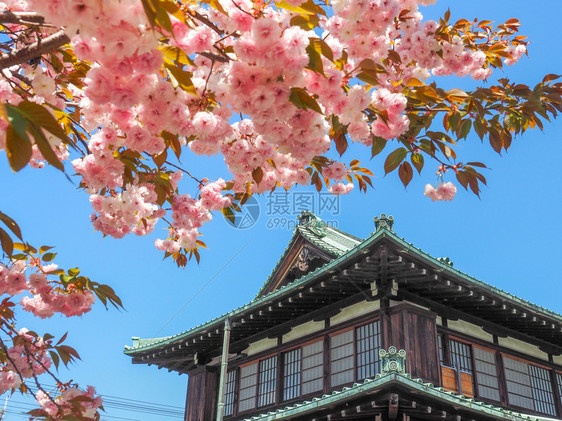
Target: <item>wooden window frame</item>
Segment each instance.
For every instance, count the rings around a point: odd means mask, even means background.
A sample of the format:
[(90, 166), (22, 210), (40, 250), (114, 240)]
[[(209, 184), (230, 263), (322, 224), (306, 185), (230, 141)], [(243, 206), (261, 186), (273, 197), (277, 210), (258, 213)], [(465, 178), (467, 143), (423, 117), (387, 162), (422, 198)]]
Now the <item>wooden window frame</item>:
[[(533, 394), (533, 400), (535, 408), (535, 411), (551, 416), (558, 416), (558, 408), (556, 404), (556, 397), (554, 389), (555, 389), (556, 385), (552, 380), (552, 371), (548, 369), (531, 364), (527, 364), (530, 377)], [(550, 385), (550, 396), (552, 399), (551, 403), (541, 398), (548, 396), (548, 390), (539, 388), (537, 382), (541, 383), (541, 380), (546, 382), (546, 384)], [(554, 413), (537, 411), (537, 401), (542, 406), (552, 406)], [(535, 373), (532, 368), (544, 371), (546, 378), (541, 378), (536, 371)], [(542, 393), (534, 394), (537, 390)]]
[[(282, 352), (280, 360), (281, 370), (281, 376), (279, 385), (280, 393), (280, 402), (284, 402), (299, 398), (302, 396), (302, 369), (303, 351), (303, 347), (301, 346)], [(289, 387), (292, 389), (287, 389), (287, 379), (297, 376), (298, 380), (296, 380), (299, 384), (293, 384)], [(300, 354), (292, 361), (288, 364), (286, 359), (288, 354), (297, 352)], [(290, 364), (297, 367), (295, 371), (290, 373), (286, 373), (287, 368)], [(292, 390), (290, 397), (286, 397), (285, 394), (286, 390)], [(296, 388), (296, 395), (295, 392), (295, 386)]]
[[(474, 375), (474, 388), (475, 396), (487, 402), (490, 402), (500, 406), (503, 401), (503, 395), (505, 391), (503, 386), (505, 383), (505, 377), (504, 373), (503, 364), (498, 362), (498, 358), (500, 354), (497, 349), (492, 348), (479, 345), (480, 344), (471, 344), (472, 348), (473, 363)], [(496, 371), (496, 377), (498, 385), (498, 389), (499, 400), (495, 400), (487, 397), (482, 397), (478, 391), (479, 383), (478, 373), (476, 370), (476, 358), (474, 354), (474, 348), (493, 354), (494, 358), (494, 364)]]
[[(279, 353), (260, 359), (258, 361), (257, 379), (256, 390), (256, 409), (263, 408), (274, 405), (278, 402), (279, 380)], [(267, 391), (262, 394), (260, 392), (260, 386), (268, 384), (273, 382), (273, 391)], [(266, 396), (272, 393), (273, 395), (273, 401), (260, 405), (260, 399), (262, 396)], [(268, 360), (273, 360), (275, 364), (271, 367), (267, 367), (264, 371), (261, 364)], [(267, 378), (262, 383), (262, 375), (265, 371), (269, 371), (273, 372), (272, 378)]]
[[(368, 378), (373, 377), (380, 372), (380, 358), (378, 355), (378, 350), (382, 349), (382, 342), (383, 338), (382, 329), (382, 323), (380, 319), (377, 319), (355, 326), (354, 333), (354, 356), (355, 374), (354, 372), (355, 381), (362, 381)], [(358, 334), (358, 330), (371, 324), (376, 324), (378, 321), (378, 332), (372, 337), (377, 338), (378, 336), (378, 348), (374, 348), (375, 354), (375, 361), (373, 361), (374, 367), (374, 372), (372, 375), (359, 378), (359, 367)]]
[[(238, 400), (239, 392), (240, 378), (239, 367), (227, 370), (227, 380), (225, 390), (225, 398), (224, 402), (225, 404), (223, 413), (224, 417), (230, 417), (237, 413)], [(232, 412), (229, 414), (226, 413), (227, 407), (228, 385), (228, 375), (231, 373), (235, 373), (234, 383), (232, 392), (233, 396), (232, 400)]]
[[(327, 392), (335, 390), (338, 388), (348, 386), (356, 382), (365, 380), (367, 377), (359, 379), (358, 373), (358, 369), (357, 330), (372, 323), (379, 323), (378, 335), (379, 337), (379, 349), (383, 349), (384, 337), (382, 317), (378, 316), (373, 318), (373, 317), (368, 320), (362, 320), (354, 324), (335, 331), (328, 334), (329, 339), (327, 343), (328, 352), (331, 352), (331, 337), (345, 333), (351, 330), (353, 331), (353, 338), (352, 342), (353, 348), (352, 354), (353, 358), (353, 380), (350, 382), (340, 384), (336, 386), (333, 386), (331, 381), (332, 371), (332, 366), (331, 353), (328, 359), (326, 368), (327, 370)], [(380, 359), (379, 362), (379, 370), (374, 370), (380, 372)]]
[[(562, 370), (557, 370), (551, 366), (506, 352), (500, 347), (484, 346), (477, 342), (445, 332), (440, 332), (442, 339), (444, 361), (451, 364), (451, 341), (455, 341), (470, 346), (471, 356), (473, 387), (475, 397), (484, 401), (493, 403), (523, 411), (535, 413), (544, 416), (557, 417), (561, 415), (562, 401)], [(531, 396), (527, 398), (533, 402), (533, 409), (529, 408), (523, 407), (510, 403), (507, 390), (508, 383), (505, 372), (506, 368), (504, 362), (506, 358), (525, 364), (527, 369), (527, 373), (530, 383)], [(478, 348), (493, 354), (496, 360), (496, 372), (497, 376), (500, 401), (496, 401), (492, 399), (481, 396), (478, 391), (478, 372), (475, 371), (474, 348)], [(551, 388), (552, 403), (539, 397), (534, 382), (540, 381), (532, 371), (531, 367), (535, 367), (542, 370), (545, 370), (550, 378), (549, 384)], [(543, 407), (553, 406), (550, 409), (554, 408), (554, 413), (538, 410), (538, 403)], [(549, 394), (548, 390), (539, 389), (544, 393)]]

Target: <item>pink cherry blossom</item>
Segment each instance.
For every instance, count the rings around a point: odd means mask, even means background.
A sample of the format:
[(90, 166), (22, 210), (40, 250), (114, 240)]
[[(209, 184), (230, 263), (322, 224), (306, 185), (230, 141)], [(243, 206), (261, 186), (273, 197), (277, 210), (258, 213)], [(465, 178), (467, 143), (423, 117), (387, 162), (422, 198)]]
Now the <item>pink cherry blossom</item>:
[(437, 189), (433, 186), (429, 184), (425, 185), (424, 196), (431, 198), (432, 201), (452, 201), (457, 191), (456, 187), (453, 183), (449, 182), (441, 182)]

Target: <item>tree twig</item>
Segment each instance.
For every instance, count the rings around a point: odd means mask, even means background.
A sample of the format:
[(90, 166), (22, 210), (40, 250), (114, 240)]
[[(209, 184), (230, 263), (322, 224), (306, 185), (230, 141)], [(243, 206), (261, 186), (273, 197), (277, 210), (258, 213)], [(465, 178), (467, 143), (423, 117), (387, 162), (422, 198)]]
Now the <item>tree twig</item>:
[(209, 60), (218, 61), (224, 63), (229, 63), (231, 59), (226, 56), (221, 56), (213, 53), (207, 52), (199, 52), (196, 54), (198, 54), (205, 57), (211, 59)]
[(42, 25), (45, 21), (44, 17), (34, 12), (19, 12), (5, 11), (0, 14), (0, 23), (25, 24), (23, 25), (31, 24), (35, 24)]
[(206, 17), (202, 15), (196, 11), (192, 9), (187, 9), (187, 13), (188, 13), (194, 18), (198, 20), (206, 25), (217, 33), (221, 36), (225, 35), (224, 34), (224, 31), (220, 30), (217, 26)]
[(201, 180), (192, 175), (190, 172), (178, 166), (173, 164), (168, 161), (165, 161), (166, 164), (175, 168), (185, 173), (195, 181), (199, 183), (200, 185), (204, 185), (204, 182)]
[(46, 53), (54, 51), (60, 47), (70, 42), (69, 37), (65, 34), (63, 30), (61, 30), (47, 37), (22, 48), (0, 56), (0, 70), (16, 65), (22, 64), (38, 57)]

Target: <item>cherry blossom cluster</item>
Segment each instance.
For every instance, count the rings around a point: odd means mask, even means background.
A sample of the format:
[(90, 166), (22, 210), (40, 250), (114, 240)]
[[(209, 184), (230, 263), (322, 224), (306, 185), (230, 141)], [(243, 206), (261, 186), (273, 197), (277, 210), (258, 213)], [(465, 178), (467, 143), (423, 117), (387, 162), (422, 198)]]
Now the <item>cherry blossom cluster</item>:
[(70, 288), (69, 292), (62, 293), (61, 288), (55, 288), (49, 283), (45, 274), (41, 273), (34, 273), (29, 275), (29, 290), (33, 295), (32, 297), (24, 296), (21, 301), (21, 305), (24, 310), (28, 311), (41, 318), (47, 318), (53, 316), (55, 312), (61, 313), (68, 317), (73, 316), (79, 316), (89, 312), (95, 300), (94, 294), (90, 291), (81, 291)]
[(28, 279), (25, 273), (26, 265), (24, 261), (16, 261), (9, 267), (0, 263), (0, 294), (6, 294), (10, 296), (14, 296), (27, 291), (32, 295), (21, 298), (21, 305), (24, 310), (28, 311), (41, 318), (51, 317), (56, 312), (61, 313), (67, 316), (79, 316), (89, 311), (95, 300), (95, 295), (90, 291), (83, 291), (72, 288), (64, 290), (57, 286), (58, 282), (50, 282), (45, 274), (57, 268), (55, 264), (43, 266), (39, 272), (30, 274)]
[(132, 232), (138, 235), (145, 235), (153, 231), (155, 225), (159, 218), (165, 214), (165, 210), (161, 209), (155, 204), (157, 196), (154, 190), (154, 185), (146, 184), (136, 186), (129, 184), (122, 192), (109, 196), (104, 196), (97, 194), (91, 195), (90, 199), (94, 212), (91, 217), (94, 227), (105, 234), (117, 238), (122, 238), (128, 233)]
[(43, 391), (38, 391), (36, 395), (37, 401), (45, 414), (56, 419), (65, 419), (70, 416), (80, 416), (80, 419), (94, 419), (98, 410), (102, 405), (102, 398), (99, 396), (95, 396), (96, 391), (94, 387), (88, 386), (87, 390), (83, 391), (76, 387), (69, 387), (63, 390), (62, 394), (53, 399)]
[[(402, 136), (409, 128), (403, 87), (412, 78), (423, 80), (432, 75), (469, 75), (475, 79), (486, 79), (492, 70), (483, 51), (465, 46), (462, 37), (440, 38), (437, 21), (423, 21), (419, 6), (432, 4), (436, 0), (334, 0), (333, 13), (320, 19), (321, 40), (316, 32), (294, 25), (295, 12), (247, 0), (218, 0), (218, 7), (194, 4), (182, 6), (183, 16), (171, 14), (168, 30), (153, 30), (140, 1), (58, 0), (4, 0), (0, 6), (16, 11), (36, 11), (55, 27), (64, 27), (77, 60), (84, 60), (87, 73), (82, 87), (72, 81), (73, 67), (68, 61), (57, 71), (49, 61), (39, 66), (24, 65), (22, 74), (30, 83), (34, 102), (78, 111), (80, 126), (91, 135), (83, 156), (72, 161), (73, 168), (81, 178), (81, 185), (91, 196), (93, 226), (104, 234), (119, 238), (128, 234), (147, 235), (167, 212), (154, 184), (139, 176), (124, 178), (133, 158), (138, 160), (165, 155), (175, 135), (180, 146), (196, 155), (222, 155), (232, 178), (232, 191), (262, 193), (278, 187), (287, 188), (312, 181), (308, 167), (315, 156), (325, 155), (332, 145), (328, 134), (335, 118), (352, 141), (371, 146), (374, 136), (389, 140)], [(173, 188), (166, 192), (172, 219), (169, 239), (156, 241), (156, 247), (171, 253), (196, 247), (200, 226), (211, 219), (210, 212), (231, 206), (231, 198), (224, 194), (225, 181), (202, 183), (199, 199), (178, 192), (177, 181), (170, 180)], [(333, 163), (323, 170), (324, 179), (336, 181), (328, 187), (333, 194), (347, 194), (354, 186), (342, 182), (348, 173), (342, 163)], [(366, 59), (379, 68), (376, 86), (350, 84)], [(0, 81), (0, 100), (16, 104), (21, 100), (6, 81)], [(526, 52), (524, 45), (508, 47), (506, 63), (511, 65)], [(39, 295), (25, 302), (39, 314), (49, 314), (41, 307), (46, 301)], [(66, 147), (48, 137), (60, 160), (68, 158)], [(42, 166), (42, 155), (34, 144), (32, 165)], [(436, 200), (450, 200), (451, 194), (438, 193), (425, 193)], [(0, 118), (0, 131), (3, 135), (8, 123)], [(182, 65), (176, 66), (173, 60), (183, 54)], [(320, 45), (322, 53), (311, 57), (310, 47), (317, 52)], [(302, 0), (291, 0), (291, 6), (302, 5)], [(2, 134), (0, 148), (5, 148)]]
[(431, 198), (432, 201), (452, 201), (457, 191), (456, 187), (453, 183), (449, 182), (440, 182), (437, 188), (429, 184), (425, 185), (424, 196)]
[(42, 337), (29, 334), (27, 329), (23, 328), (12, 338), (14, 345), (6, 349), (6, 362), (0, 366), (0, 394), (18, 388), (22, 383), (24, 379), (42, 374), (48, 370), (53, 363), (47, 353), (48, 346)]

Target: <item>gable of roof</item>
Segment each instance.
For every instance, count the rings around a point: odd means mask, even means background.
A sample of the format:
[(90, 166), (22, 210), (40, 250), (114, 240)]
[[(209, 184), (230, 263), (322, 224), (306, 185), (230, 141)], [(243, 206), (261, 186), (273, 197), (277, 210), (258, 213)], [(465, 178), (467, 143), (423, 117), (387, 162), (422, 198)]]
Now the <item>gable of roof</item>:
[[(258, 298), (267, 294), (290, 282), (303, 276), (319, 266), (306, 263), (315, 257), (324, 264), (340, 256), (360, 244), (363, 240), (342, 231), (325, 223), (319, 217), (308, 211), (303, 211), (298, 217), (299, 223), (295, 228), (290, 242), (256, 296)], [(286, 279), (289, 272), (300, 261), (307, 266), (306, 270), (293, 270), (294, 276)], [(295, 278), (294, 275), (300, 275)]]

